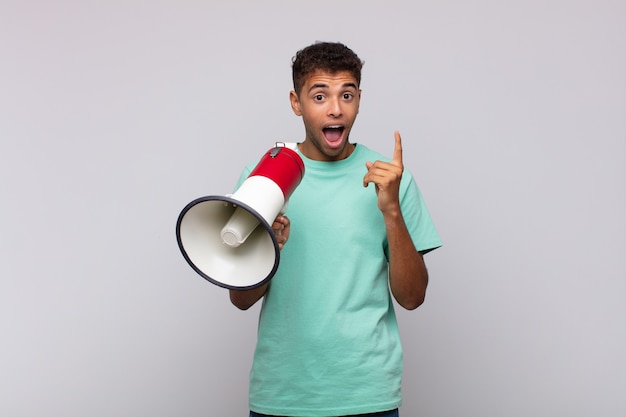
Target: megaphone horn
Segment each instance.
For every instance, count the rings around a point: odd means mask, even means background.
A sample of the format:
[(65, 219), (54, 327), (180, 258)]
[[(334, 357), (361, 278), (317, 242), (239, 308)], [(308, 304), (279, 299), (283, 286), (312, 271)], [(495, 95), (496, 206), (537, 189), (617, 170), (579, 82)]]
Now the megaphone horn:
[(234, 194), (225, 196), (213, 195), (199, 198), (189, 203), (180, 213), (176, 227), (178, 246), (189, 265), (200, 275), (213, 284), (230, 289), (251, 289), (263, 285), (273, 277), (279, 265), (280, 251), (271, 225), (276, 217), (286, 205), (289, 198), (304, 177), (304, 164), (298, 153), (283, 144), (279, 144), (268, 150)]

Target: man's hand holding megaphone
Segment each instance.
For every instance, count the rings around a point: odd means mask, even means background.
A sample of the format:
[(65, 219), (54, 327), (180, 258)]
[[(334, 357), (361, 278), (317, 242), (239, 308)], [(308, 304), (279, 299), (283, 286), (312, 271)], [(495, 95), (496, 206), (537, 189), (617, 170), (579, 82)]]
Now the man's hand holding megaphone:
[(290, 233), (290, 221), (288, 217), (282, 214), (279, 214), (274, 221), (272, 225), (272, 230), (274, 231), (278, 244), (279, 249), (282, 250), (289, 237)]

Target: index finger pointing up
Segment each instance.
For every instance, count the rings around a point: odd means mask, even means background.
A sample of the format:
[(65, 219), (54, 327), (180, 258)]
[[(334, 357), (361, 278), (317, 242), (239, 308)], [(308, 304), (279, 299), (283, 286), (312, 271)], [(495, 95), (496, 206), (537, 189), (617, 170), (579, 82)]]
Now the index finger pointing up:
[(393, 155), (393, 160), (392, 162), (401, 166), (402, 166), (403, 162), (402, 151), (402, 145), (400, 133), (396, 130), (394, 134), (395, 138), (395, 143)]

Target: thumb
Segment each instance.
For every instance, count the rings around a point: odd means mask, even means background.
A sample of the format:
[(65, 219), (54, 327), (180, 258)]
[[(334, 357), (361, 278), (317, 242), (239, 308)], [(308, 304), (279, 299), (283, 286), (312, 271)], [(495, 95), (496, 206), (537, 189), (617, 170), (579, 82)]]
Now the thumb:
[(368, 161), (365, 164), (368, 171), (368, 173), (365, 174), (363, 181), (363, 186), (367, 188), (369, 184), (369, 180), (367, 180), (369, 170), (374, 164), (372, 162)]

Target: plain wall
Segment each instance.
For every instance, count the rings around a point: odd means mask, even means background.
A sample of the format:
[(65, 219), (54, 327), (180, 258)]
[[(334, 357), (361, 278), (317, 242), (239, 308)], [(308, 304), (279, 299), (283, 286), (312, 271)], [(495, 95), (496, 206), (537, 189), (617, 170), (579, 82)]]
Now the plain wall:
[(5, 1), (0, 2), (0, 408), (2, 416), (247, 416), (247, 380), (254, 347), (258, 306), (242, 313), (230, 305), (226, 291), (203, 280), (187, 266), (175, 242), (175, 221), (182, 207), (197, 196), (230, 193), (244, 164), (256, 161), (274, 142), (303, 140), (302, 124), (289, 107), (291, 56), (315, 40), (344, 41), (365, 60), (361, 111), (351, 138), (391, 156), (394, 129), (403, 133), (405, 166), (415, 174), (445, 245), (426, 257), (431, 276), (427, 302), (415, 312), (399, 312), (405, 355), (403, 417), (622, 416), (626, 411), (626, 308), (623, 301), (626, 291), (626, 4), (622, 1), (315, 1)]

